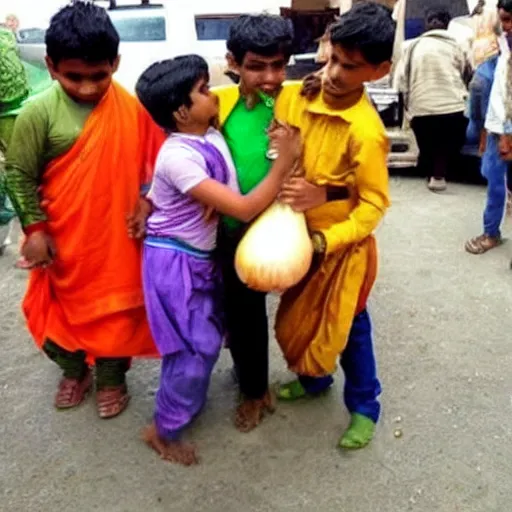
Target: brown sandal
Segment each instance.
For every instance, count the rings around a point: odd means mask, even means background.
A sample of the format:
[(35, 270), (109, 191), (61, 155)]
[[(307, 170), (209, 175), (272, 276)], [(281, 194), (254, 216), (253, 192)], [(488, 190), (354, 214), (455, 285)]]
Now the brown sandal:
[(110, 387), (97, 390), (96, 395), (97, 409), (99, 417), (103, 419), (108, 419), (116, 417), (124, 411), (127, 407), (131, 397), (128, 393), (126, 384), (115, 387)]
[(55, 397), (55, 407), (60, 410), (70, 409), (76, 407), (82, 403), (90, 390), (91, 389), (93, 380), (91, 371), (88, 369), (86, 374), (82, 380), (67, 378), (66, 377), (62, 378), (59, 384), (57, 393)]
[(469, 253), (476, 255), (480, 255), (485, 253), (490, 250), (497, 247), (502, 244), (502, 239), (499, 237), (492, 237), (486, 234), (483, 234), (479, 236), (471, 239), (466, 242), (465, 246), (465, 250)]

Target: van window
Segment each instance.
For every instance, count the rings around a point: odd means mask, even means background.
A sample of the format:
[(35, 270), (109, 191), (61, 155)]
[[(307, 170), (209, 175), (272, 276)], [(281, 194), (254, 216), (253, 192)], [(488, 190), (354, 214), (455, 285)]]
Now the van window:
[[(140, 18), (125, 18), (111, 19), (118, 32), (122, 42), (139, 42), (162, 41), (166, 41), (166, 25), (164, 17), (144, 17)], [(45, 40), (45, 30), (37, 28), (21, 29), (18, 34), (18, 42), (25, 44), (44, 44)]]
[(229, 30), (234, 20), (238, 18), (241, 14), (231, 14), (227, 15), (199, 15), (195, 16), (195, 23), (197, 35), (197, 39), (200, 41), (219, 40), (227, 40), (229, 35)]
[(45, 30), (37, 28), (30, 28), (28, 29), (23, 29), (19, 31), (17, 35), (17, 39), (19, 43), (30, 44), (45, 44)]
[(119, 34), (121, 41), (126, 42), (166, 41), (166, 26), (164, 17), (144, 17), (142, 18), (126, 18), (112, 19), (113, 23)]

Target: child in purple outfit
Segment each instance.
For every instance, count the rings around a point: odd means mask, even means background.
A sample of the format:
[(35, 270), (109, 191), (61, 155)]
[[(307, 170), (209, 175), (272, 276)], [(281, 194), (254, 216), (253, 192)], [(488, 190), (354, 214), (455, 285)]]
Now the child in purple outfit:
[[(211, 373), (222, 347), (224, 332), (220, 295), (221, 291), (220, 273), (213, 255), (215, 247), (219, 214), (226, 214), (247, 222), (268, 206), (278, 194), (282, 181), (300, 153), (300, 138), (293, 129), (286, 129), (278, 142), (280, 155), (268, 176), (254, 191), (244, 197), (239, 193), (234, 165), (223, 137), (212, 125), (218, 113), (218, 103), (208, 86), (209, 76), (206, 62), (200, 56), (190, 55), (155, 63), (143, 73), (137, 85), (137, 95), (154, 120), (171, 133), (159, 153), (149, 197), (152, 204), (152, 212), (147, 220), (143, 262), (143, 277), (146, 307), (153, 337), (162, 357), (161, 375), (153, 423), (144, 430), (143, 438), (163, 459), (187, 465), (198, 463), (195, 447), (180, 440), (182, 431), (201, 410), (205, 402)], [(132, 236), (137, 236), (144, 215), (132, 218), (129, 224)]]

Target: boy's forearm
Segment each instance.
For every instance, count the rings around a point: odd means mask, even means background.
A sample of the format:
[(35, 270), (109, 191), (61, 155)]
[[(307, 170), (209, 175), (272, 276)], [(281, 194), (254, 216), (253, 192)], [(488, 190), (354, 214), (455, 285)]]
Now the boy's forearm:
[(38, 192), (38, 186), (35, 177), (28, 176), (20, 170), (12, 166), (7, 166), (6, 171), (6, 185), (8, 194), (25, 233), (29, 234), (33, 232), (45, 229), (47, 218), (40, 205), (40, 198)]
[(362, 202), (353, 211), (347, 220), (333, 224), (329, 228), (318, 231), (323, 235), (326, 244), (325, 251), (326, 255), (331, 254), (349, 245), (353, 245), (362, 241), (373, 233), (380, 223), (385, 214), (386, 207), (383, 203), (380, 207), (371, 204)]

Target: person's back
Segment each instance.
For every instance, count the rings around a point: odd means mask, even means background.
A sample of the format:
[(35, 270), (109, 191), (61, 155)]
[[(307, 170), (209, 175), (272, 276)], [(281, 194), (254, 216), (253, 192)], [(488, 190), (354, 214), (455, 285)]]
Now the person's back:
[(464, 110), (467, 96), (467, 88), (463, 79), (468, 63), (463, 50), (458, 42), (445, 30), (432, 30), (424, 34), (417, 40), (411, 43), (408, 65), (409, 69), (408, 110), (410, 117), (426, 115), (447, 114)]
[(451, 18), (450, 13), (441, 7), (427, 11), (426, 20), (427, 32), (411, 43), (405, 51), (399, 84), (399, 88), (404, 95), (404, 106), (414, 132), (419, 149), (418, 167), (428, 179), (428, 188), (435, 193), (446, 190), (446, 176), (450, 166), (454, 165), (464, 143), (467, 123), (464, 113), (468, 94), (466, 84), (470, 77), (471, 69), (469, 60), (461, 46), (447, 31)]
[(113, 417), (123, 411), (129, 400), (125, 379), (130, 356), (155, 354), (155, 349), (145, 317), (140, 270), (140, 245), (128, 237), (125, 229), (126, 215), (136, 204), (148, 183), (155, 157), (164, 136), (135, 98), (111, 80), (118, 65), (119, 37), (105, 10), (90, 3), (77, 2), (59, 11), (53, 18), (46, 34), (47, 64), (55, 82), (51, 88), (25, 106), (17, 118), (7, 156), (6, 176), (8, 190), (26, 236), (22, 251), (24, 258), (33, 268), (23, 306), (29, 329), (39, 347), (62, 368), (63, 373), (54, 404), (59, 410), (75, 407), (83, 400), (92, 383), (90, 364), (96, 364), (96, 393), (98, 412), (101, 418)]

